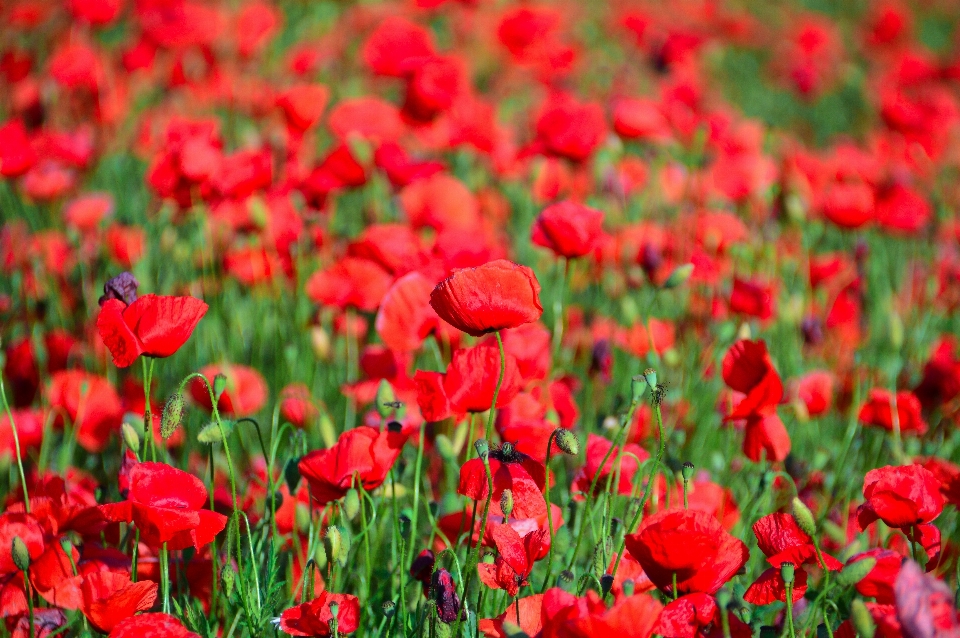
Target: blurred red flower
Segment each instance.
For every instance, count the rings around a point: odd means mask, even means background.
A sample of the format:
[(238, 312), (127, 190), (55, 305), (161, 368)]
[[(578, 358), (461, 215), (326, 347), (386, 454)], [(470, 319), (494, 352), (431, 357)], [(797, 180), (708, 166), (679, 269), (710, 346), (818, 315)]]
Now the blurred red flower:
[[(352, 633), (359, 627), (360, 605), (357, 597), (347, 594), (334, 594), (323, 591), (317, 599), (285, 610), (280, 617), (279, 627), (281, 631), (294, 636), (321, 638), (334, 635), (330, 625), (332, 620), (336, 619), (336, 629), (340, 635)], [(338, 607), (335, 618), (330, 608), (334, 604)]]
[(543, 210), (535, 221), (531, 231), (531, 239), (534, 244), (548, 248), (558, 256), (569, 258), (581, 257), (592, 252), (602, 233), (603, 212), (571, 201), (567, 200), (552, 205)]

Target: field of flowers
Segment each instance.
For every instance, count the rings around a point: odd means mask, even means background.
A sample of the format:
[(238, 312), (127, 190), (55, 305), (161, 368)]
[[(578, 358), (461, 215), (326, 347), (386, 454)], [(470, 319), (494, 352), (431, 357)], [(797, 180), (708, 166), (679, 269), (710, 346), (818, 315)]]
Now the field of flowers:
[(0, 637), (255, 638), (290, 636), (608, 638), (959, 638), (960, 622), (960, 7), (955, 0), (624, 0), (0, 0)]

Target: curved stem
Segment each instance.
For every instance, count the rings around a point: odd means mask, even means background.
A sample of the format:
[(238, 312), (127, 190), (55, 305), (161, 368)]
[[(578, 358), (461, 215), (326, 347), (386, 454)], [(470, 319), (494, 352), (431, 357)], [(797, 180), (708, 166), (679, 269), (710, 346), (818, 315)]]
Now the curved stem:
[(550, 544), (547, 558), (546, 573), (541, 590), (545, 592), (548, 587), (552, 574), (553, 557), (554, 549), (554, 536), (555, 532), (552, 517), (552, 512), (550, 492), (550, 481), (549, 472), (553, 441), (557, 432), (555, 429), (548, 438), (545, 466), (546, 476), (544, 491), (546, 506), (549, 531)]
[(0, 397), (2, 397), (4, 408), (8, 418), (13, 436), (17, 463), (23, 494), (25, 511), (28, 515), (31, 513), (27, 484), (23, 467), (22, 457), (22, 453), (19, 440), (18, 431), (5, 392), (2, 375), (0, 375)]
[(496, 387), (493, 396), (487, 422), (485, 437), (488, 443), (492, 440), (493, 427), (494, 425), (496, 404), (505, 374), (505, 356), (503, 342), (498, 330), (495, 334), (498, 346), (500, 359), (500, 371)]

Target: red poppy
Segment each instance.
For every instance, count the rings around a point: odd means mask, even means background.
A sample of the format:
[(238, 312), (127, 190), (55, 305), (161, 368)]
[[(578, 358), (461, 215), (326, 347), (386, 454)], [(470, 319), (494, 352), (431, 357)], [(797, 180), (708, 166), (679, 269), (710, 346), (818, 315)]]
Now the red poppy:
[[(810, 536), (800, 529), (793, 516), (785, 513), (774, 513), (763, 517), (754, 524), (753, 531), (757, 538), (759, 547), (771, 565), (745, 592), (744, 599), (752, 604), (763, 605), (769, 604), (777, 600), (785, 602), (786, 588), (781, 575), (781, 565), (786, 562), (794, 564), (796, 568), (792, 603), (802, 598), (806, 590), (807, 573), (800, 566), (807, 564), (820, 564), (813, 541)], [(830, 555), (824, 554), (822, 567), (834, 571), (841, 569), (843, 565)]]
[[(493, 482), (493, 493), (491, 499), (491, 514), (495, 516), (504, 516), (500, 506), (500, 499), (505, 489), (510, 489), (513, 496), (514, 507), (511, 516), (518, 519), (531, 519), (546, 516), (546, 507), (543, 495), (545, 480), (545, 468), (541, 463), (519, 452), (509, 443), (505, 443), (498, 449), (489, 450), (488, 461)], [(486, 471), (482, 460), (477, 457), (464, 463), (460, 470), (457, 492), (477, 502), (485, 502), (489, 493)]]
[(33, 166), (37, 159), (36, 153), (30, 143), (26, 128), (20, 120), (11, 120), (0, 126), (0, 176), (7, 177), (17, 177), (24, 174)]
[(730, 298), (730, 310), (749, 316), (756, 317), (761, 320), (766, 320), (772, 318), (774, 311), (774, 292), (772, 287), (756, 281), (749, 281), (735, 278)]
[(227, 518), (223, 515), (209, 510), (208, 491), (201, 480), (190, 474), (162, 463), (146, 462), (135, 465), (130, 472), (130, 487), (124, 502), (99, 506), (108, 521), (134, 523), (140, 532), (140, 540), (155, 549), (166, 543), (168, 549), (177, 550), (192, 547), (199, 549), (213, 541), (217, 534), (225, 528)]
[(626, 535), (626, 548), (640, 564), (650, 580), (665, 592), (685, 594), (698, 592), (712, 594), (718, 590), (746, 563), (749, 553), (745, 544), (725, 531), (717, 519), (709, 514), (697, 510), (669, 509), (645, 518), (637, 533)]
[(935, 475), (941, 484), (941, 493), (947, 503), (950, 503), (957, 507), (960, 507), (960, 467), (939, 457), (932, 456), (914, 458), (914, 462), (921, 465)]
[(832, 405), (835, 380), (833, 373), (825, 370), (816, 370), (808, 373), (791, 383), (791, 394), (797, 398), (803, 405), (809, 418), (818, 416), (828, 411)]
[(170, 615), (162, 613), (146, 613), (130, 617), (116, 624), (111, 631), (108, 638), (199, 638), (198, 634), (190, 631), (176, 618)]
[(724, 419), (729, 420), (740, 419), (763, 412), (770, 412), (780, 401), (783, 394), (783, 385), (770, 359), (765, 342), (761, 340), (756, 341), (740, 340), (733, 344), (722, 361), (722, 375), (725, 383), (733, 390), (746, 395)]
[(493, 530), (492, 534), (498, 553), (494, 563), (482, 563), (477, 566), (480, 581), (492, 589), (503, 589), (511, 597), (516, 596), (520, 587), (524, 586), (547, 540), (548, 534), (546, 530), (535, 530), (522, 537), (509, 525), (497, 525)]
[(325, 450), (316, 450), (303, 457), (299, 463), (300, 472), (310, 485), (312, 498), (322, 505), (342, 498), (352, 487), (361, 486), (366, 490), (375, 489), (382, 484), (401, 451), (407, 437), (399, 432), (381, 431), (369, 426), (362, 426), (343, 432), (335, 445)]
[[(268, 392), (266, 381), (260, 372), (253, 368), (237, 364), (211, 364), (199, 370), (212, 384), (217, 374), (223, 374), (226, 378), (225, 388), (218, 402), (218, 410), (222, 415), (240, 418), (255, 414), (260, 411), (267, 402)], [(194, 379), (189, 386), (189, 392), (194, 401), (208, 411), (212, 411), (212, 403), (207, 384), (200, 379)]]
[(167, 357), (175, 353), (188, 339), (208, 308), (207, 303), (192, 297), (161, 296), (148, 294), (128, 305), (120, 299), (107, 299), (102, 305), (97, 321), (98, 330), (117, 367), (128, 367), (141, 355), (153, 357)]
[(881, 604), (895, 604), (894, 586), (902, 565), (904, 557), (897, 552), (888, 549), (876, 548), (855, 555), (847, 561), (847, 565), (872, 557), (876, 562), (873, 568), (855, 586), (858, 593), (865, 597), (871, 597)]
[(106, 378), (78, 370), (65, 370), (52, 375), (47, 395), (51, 408), (62, 409), (71, 422), (75, 424), (77, 441), (88, 452), (99, 452), (105, 448), (112, 433), (118, 432), (123, 415), (123, 407), (118, 393)]
[(956, 340), (950, 335), (941, 337), (935, 345), (927, 362), (924, 367), (922, 380), (914, 391), (924, 408), (930, 408), (940, 403), (951, 400), (960, 394), (960, 360), (957, 356), (956, 349)]
[(764, 456), (769, 461), (779, 462), (784, 460), (790, 452), (791, 446), (791, 439), (780, 417), (774, 412), (749, 415), (745, 421), (743, 451), (746, 457), (755, 462), (759, 462)]
[(282, 417), (297, 427), (302, 428), (311, 423), (319, 416), (319, 410), (314, 402), (309, 389), (304, 383), (294, 383), (285, 387), (280, 394), (280, 412)]
[(386, 346), (397, 352), (410, 352), (418, 349), (429, 334), (438, 327), (439, 317), (430, 304), (430, 296), (434, 286), (433, 282), (419, 272), (411, 272), (398, 279), (383, 297), (376, 319), (375, 328)]
[[(870, 391), (867, 401), (861, 406), (858, 418), (864, 424), (882, 428), (888, 431), (893, 431), (894, 426), (893, 421), (892, 393), (886, 389), (876, 388)], [(923, 418), (919, 399), (910, 391), (898, 391), (896, 395), (896, 403), (899, 428), (902, 433), (915, 433), (922, 436), (927, 430), (927, 424)]]
[(540, 285), (532, 269), (504, 260), (496, 260), (475, 268), (460, 269), (438, 284), (431, 295), (430, 303), (439, 316), (453, 326), (473, 336), (477, 336), (519, 326), (537, 320), (541, 315), (543, 310), (539, 299)]
[(376, 28), (363, 45), (361, 54), (364, 61), (375, 74), (396, 77), (403, 77), (409, 69), (423, 59), (433, 57), (435, 52), (429, 30), (402, 17), (392, 17), (385, 20)]
[(873, 188), (861, 182), (844, 183), (840, 182), (828, 186), (822, 201), (822, 211), (825, 217), (841, 228), (848, 229), (855, 229), (864, 225), (873, 219), (875, 214), (875, 205)]
[(132, 582), (128, 573), (109, 571), (95, 571), (84, 576), (81, 588), (83, 600), (81, 611), (93, 627), (103, 633), (109, 633), (122, 621), (141, 611), (145, 611), (151, 608), (157, 597), (158, 584), (151, 581)]
[(551, 205), (543, 210), (535, 221), (531, 231), (531, 238), (534, 244), (548, 248), (557, 255), (568, 258), (582, 257), (592, 252), (602, 233), (603, 212), (568, 200)]
[[(339, 634), (350, 634), (359, 628), (360, 606), (357, 597), (347, 594), (334, 594), (323, 591), (317, 599), (285, 610), (280, 617), (279, 627), (281, 631), (294, 636), (321, 638), (334, 635), (330, 625), (332, 620), (336, 619), (336, 629)], [(331, 605), (337, 605), (336, 617), (332, 612)]]
[[(595, 636), (617, 636), (621, 638), (648, 638), (658, 633), (656, 627), (659, 619), (666, 610), (659, 601), (648, 595), (637, 594), (629, 597), (621, 597), (609, 608), (605, 608), (602, 604), (594, 606), (589, 603), (580, 609), (569, 609), (556, 615), (554, 622), (560, 625), (559, 635), (575, 638), (589, 638)], [(562, 618), (569, 613), (569, 618)]]
[(881, 520), (890, 527), (905, 529), (915, 526), (929, 524), (942, 512), (944, 500), (940, 492), (941, 483), (933, 473), (918, 464), (900, 466), (887, 466), (869, 471), (865, 476), (863, 493), (866, 501), (857, 511), (857, 518), (862, 530), (876, 520)]
[(393, 280), (392, 276), (377, 263), (371, 260), (348, 256), (341, 259), (329, 268), (314, 273), (306, 283), (305, 292), (312, 301), (325, 306), (331, 306), (342, 309), (352, 307), (365, 311), (373, 311), (377, 309), (391, 285)]
[(537, 137), (533, 147), (548, 154), (566, 158), (578, 162), (587, 160), (602, 142), (606, 131), (606, 124), (601, 105), (594, 103), (582, 103), (572, 96), (564, 93), (556, 93), (550, 97), (541, 109), (535, 125)]

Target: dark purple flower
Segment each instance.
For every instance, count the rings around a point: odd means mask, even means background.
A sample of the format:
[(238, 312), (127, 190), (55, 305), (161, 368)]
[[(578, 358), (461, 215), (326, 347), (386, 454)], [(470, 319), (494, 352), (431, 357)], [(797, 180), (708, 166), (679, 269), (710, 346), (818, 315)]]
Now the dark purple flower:
[(107, 281), (104, 285), (104, 294), (99, 299), (98, 303), (102, 307), (109, 299), (115, 299), (120, 300), (129, 305), (137, 300), (137, 290), (139, 283), (132, 273), (125, 271)]
[(432, 594), (437, 606), (439, 620), (445, 623), (451, 623), (456, 621), (459, 615), (461, 607), (461, 603), (456, 593), (456, 588), (451, 575), (446, 569), (440, 568), (433, 573), (432, 584)]

